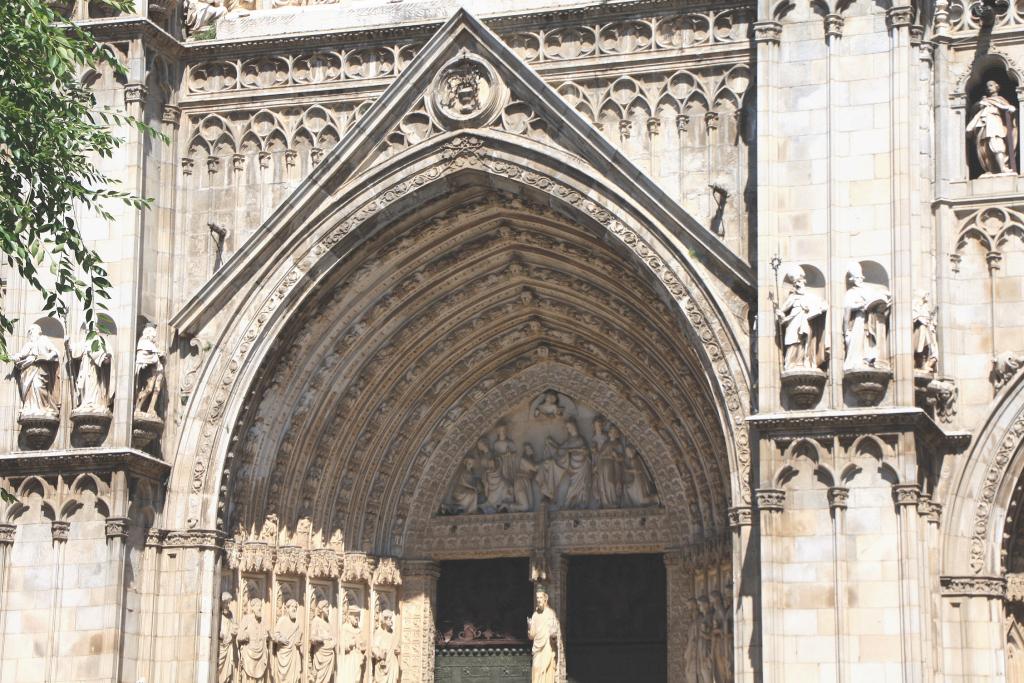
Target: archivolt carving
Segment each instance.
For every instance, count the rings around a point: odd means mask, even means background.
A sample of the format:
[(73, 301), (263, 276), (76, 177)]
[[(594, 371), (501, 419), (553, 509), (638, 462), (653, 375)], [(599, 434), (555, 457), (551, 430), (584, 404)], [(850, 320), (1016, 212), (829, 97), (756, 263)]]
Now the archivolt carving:
[[(636, 232), (612, 220), (610, 214), (563, 184), (505, 161), (499, 161), (484, 149), (482, 140), (472, 137), (458, 137), (447, 143), (437, 164), (420, 176), (414, 176), (374, 195), (374, 201), (360, 207), (337, 227), (320, 234), (319, 243), (312, 251), (313, 257), (322, 257), (358, 224), (370, 218), (400, 197), (439, 178), (465, 169), (478, 168), (495, 175), (513, 178), (551, 194), (612, 228), (612, 232), (639, 255), (659, 277), (672, 295), (679, 299), (717, 373), (737, 434), (737, 453), (743, 473), (749, 471), (749, 453), (743, 416), (744, 400), (739, 393), (728, 362), (718, 339), (726, 331), (703, 316), (708, 302), (694, 297), (696, 291), (677, 280), (676, 274), (647, 247), (645, 241)], [(198, 519), (200, 495), (204, 488), (208, 458), (229, 394), (244, 360), (263, 327), (300, 279), (313, 266), (314, 260), (299, 259), (278, 282), (276, 290), (258, 311), (251, 313), (251, 325), (243, 335), (227, 363), (218, 364), (216, 389), (206, 405), (204, 425), (200, 433), (193, 469), (193, 481), (189, 515), (191, 525)], [(747, 496), (747, 474), (740, 474), (742, 492)]]

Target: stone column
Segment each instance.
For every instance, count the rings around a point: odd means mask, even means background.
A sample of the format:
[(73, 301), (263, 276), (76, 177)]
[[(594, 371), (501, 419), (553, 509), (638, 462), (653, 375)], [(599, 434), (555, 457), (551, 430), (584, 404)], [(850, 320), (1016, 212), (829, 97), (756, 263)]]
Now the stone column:
[(401, 619), (401, 678), (404, 683), (432, 683), (434, 679), (434, 650), (437, 583), (440, 573), (440, 563), (428, 560), (407, 560), (401, 564), (402, 578), (400, 615)]
[(921, 633), (922, 627), (922, 615), (920, 602), (921, 578), (919, 574), (919, 559), (918, 506), (920, 490), (916, 484), (895, 484), (893, 488), (893, 496), (898, 518), (899, 575), (902, 653), (902, 665), (905, 681), (920, 681), (924, 679)]
[(690, 603), (693, 597), (692, 584), (682, 551), (674, 548), (664, 553), (663, 557), (666, 573), (667, 647), (668, 673), (667, 680), (671, 683), (685, 683), (687, 666), (686, 654), (690, 644), (688, 643)]
[(850, 632), (847, 615), (847, 584), (848, 572), (846, 552), (847, 546), (845, 518), (850, 490), (845, 487), (830, 487), (827, 493), (833, 525), (834, 587), (836, 641), (837, 645), (837, 683), (843, 683), (851, 680), (849, 669), (849, 654), (851, 650), (849, 644)]
[[(9, 596), (7, 578), (11, 555), (16, 536), (17, 525), (8, 523), (0, 523), (0, 596)], [(0, 666), (3, 662), (4, 644), (4, 635), (6, 631), (6, 599), (0, 602)]]
[(766, 683), (782, 683), (786, 681), (784, 667), (785, 659), (781, 644), (783, 630), (782, 615), (782, 582), (777, 555), (781, 520), (786, 492), (780, 489), (761, 488), (755, 492), (757, 508), (760, 514), (761, 572), (761, 615), (762, 681)]
[(57, 668), (58, 636), (60, 628), (60, 616), (62, 600), (63, 573), (65, 549), (70, 533), (70, 522), (66, 520), (52, 520), (51, 525), (51, 534), (54, 551), (54, 559), (52, 569), (52, 581), (53, 591), (50, 609), (50, 621), (47, 642), (46, 663), (47, 681), (57, 680), (56, 676)]
[(732, 567), (733, 571), (732, 582), (733, 591), (732, 602), (734, 633), (734, 679), (737, 683), (755, 681), (754, 663), (761, 660), (760, 636), (755, 631), (755, 603), (759, 596), (748, 589), (759, 585), (759, 577), (756, 573), (757, 564), (756, 559), (757, 547), (752, 541), (753, 510), (751, 506), (738, 506), (729, 509), (729, 520), (732, 533)]

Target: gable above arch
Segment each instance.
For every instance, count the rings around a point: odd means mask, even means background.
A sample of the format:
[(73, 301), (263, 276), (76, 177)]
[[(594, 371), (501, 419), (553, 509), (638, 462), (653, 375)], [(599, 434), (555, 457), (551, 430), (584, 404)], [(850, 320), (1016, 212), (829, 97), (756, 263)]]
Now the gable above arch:
[(171, 320), (173, 327), (194, 335), (227, 308), (232, 296), (292, 252), (302, 236), (300, 226), (320, 224), (369, 180), (413, 166), (425, 143), (449, 139), (462, 133), (490, 131), (492, 135), (481, 138), (488, 147), (522, 144), (525, 158), (554, 160), (568, 172), (574, 173), (594, 191), (609, 195), (612, 203), (630, 204), (638, 219), (665, 233), (661, 236), (704, 280), (714, 283), (713, 294), (737, 315), (755, 292), (752, 268), (685, 211), (615, 147), (493, 33), (468, 12), (460, 9), (432, 38), (412, 62), (319, 165), (231, 259)]

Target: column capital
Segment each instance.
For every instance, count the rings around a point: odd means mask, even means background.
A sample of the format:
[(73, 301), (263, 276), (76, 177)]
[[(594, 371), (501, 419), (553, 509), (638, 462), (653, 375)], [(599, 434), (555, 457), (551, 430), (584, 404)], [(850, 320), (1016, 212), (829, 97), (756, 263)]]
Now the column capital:
[(16, 534), (17, 527), (15, 524), (5, 523), (0, 523), (0, 545), (10, 545), (14, 543)]
[(426, 578), (435, 580), (439, 578), (441, 569), (439, 562), (432, 560), (402, 560), (400, 564), (403, 579), (407, 579)]
[(129, 106), (133, 104), (141, 104), (145, 99), (147, 92), (145, 85), (141, 83), (127, 83), (124, 87), (124, 97), (125, 105)]
[(66, 520), (51, 520), (51, 533), (53, 541), (63, 543), (67, 541), (69, 536), (70, 522)]
[(777, 44), (781, 41), (782, 23), (774, 21), (764, 21), (753, 23), (753, 37), (755, 43), (760, 43)]
[(786, 495), (786, 490), (769, 488), (756, 489), (755, 496), (757, 508), (763, 511), (782, 511)]
[(830, 40), (836, 38), (841, 38), (844, 26), (844, 18), (839, 14), (835, 13), (831, 13), (826, 15), (824, 19), (825, 27), (825, 32), (826, 38)]
[(920, 490), (918, 484), (897, 484), (892, 487), (893, 499), (897, 507), (906, 506), (916, 506), (920, 499)]
[(891, 31), (900, 28), (908, 27), (912, 24), (914, 16), (914, 10), (912, 6), (890, 7), (886, 13), (887, 22)]
[(849, 490), (847, 487), (841, 487), (835, 486), (829, 488), (827, 494), (830, 507), (833, 511), (840, 509), (846, 510), (848, 506)]
[(752, 516), (753, 508), (750, 506), (736, 506), (728, 508), (728, 518), (730, 528), (735, 529), (745, 526), (750, 526), (752, 523)]
[(127, 535), (129, 523), (129, 519), (122, 517), (111, 517), (106, 519), (105, 524), (105, 534), (108, 539), (116, 537), (125, 538)]

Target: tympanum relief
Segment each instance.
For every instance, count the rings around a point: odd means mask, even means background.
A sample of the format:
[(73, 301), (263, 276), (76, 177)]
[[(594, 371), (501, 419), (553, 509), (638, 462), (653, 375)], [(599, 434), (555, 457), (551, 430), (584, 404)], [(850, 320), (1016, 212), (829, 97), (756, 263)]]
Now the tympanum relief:
[(659, 501), (650, 471), (641, 454), (616, 425), (595, 411), (554, 390), (549, 390), (508, 413), (471, 445), (462, 459), (441, 510), (442, 514), (454, 515), (529, 512), (544, 504), (559, 509), (611, 509), (656, 506)]

